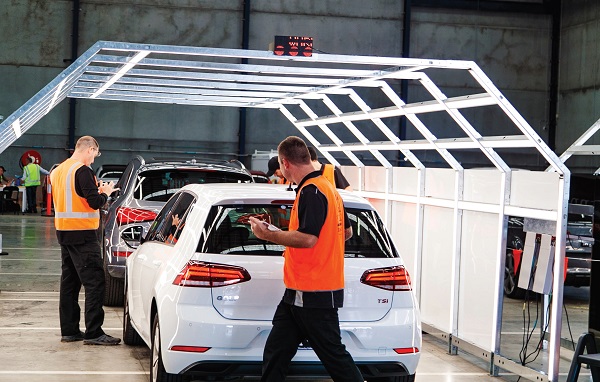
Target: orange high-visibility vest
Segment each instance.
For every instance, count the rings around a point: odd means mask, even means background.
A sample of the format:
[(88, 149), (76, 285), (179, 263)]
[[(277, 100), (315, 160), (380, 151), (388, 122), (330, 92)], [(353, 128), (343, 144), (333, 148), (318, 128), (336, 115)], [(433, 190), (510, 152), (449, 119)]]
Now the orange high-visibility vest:
[(325, 178), (331, 182), (335, 189), (336, 186), (334, 172), (335, 168), (334, 165), (330, 164), (323, 164), (322, 174)]
[(279, 184), (283, 184), (287, 185), (291, 184), (291, 182), (285, 178), (279, 178), (277, 182)]
[[(311, 248), (298, 248), (286, 247), (284, 254), (285, 259), (284, 266), (284, 282), (287, 288), (303, 291), (330, 291), (344, 289), (344, 259), (345, 243), (344, 210), (342, 199), (330, 182), (321, 175), (307, 180), (302, 187), (313, 184), (324, 194), (328, 202), (327, 216), (315, 246)], [(299, 190), (298, 195), (293, 205), (290, 218), (289, 230), (297, 230), (299, 226), (298, 213), (298, 203), (301, 190)]]
[(96, 230), (99, 226), (99, 211), (92, 209), (87, 202), (87, 200), (77, 194), (75, 186), (75, 172), (85, 164), (70, 158), (61, 163), (51, 174), (52, 194), (54, 203), (55, 215), (55, 226), (57, 230), (69, 231), (74, 230)]

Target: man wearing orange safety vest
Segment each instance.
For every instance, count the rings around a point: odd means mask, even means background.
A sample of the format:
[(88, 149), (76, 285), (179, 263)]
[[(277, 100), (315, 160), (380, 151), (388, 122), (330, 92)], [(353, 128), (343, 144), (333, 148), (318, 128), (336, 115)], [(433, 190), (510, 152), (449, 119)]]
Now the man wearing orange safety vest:
[[(55, 211), (55, 224), (58, 241), (61, 247), (62, 270), (60, 288), (59, 312), (61, 331), (61, 342), (83, 341), (87, 345), (118, 345), (121, 340), (104, 333), (102, 326), (104, 319), (104, 311), (102, 306), (104, 298), (105, 282), (103, 263), (97, 232), (100, 221), (99, 208), (105, 204), (110, 194), (116, 190), (113, 182), (98, 184), (91, 165), (96, 157), (100, 156), (99, 145), (92, 136), (84, 136), (77, 141), (75, 150), (71, 157), (60, 164), (51, 174), (52, 193)], [(85, 290), (85, 334), (80, 329), (80, 309), (78, 298), (82, 284)]]
[(347, 180), (338, 168), (331, 164), (321, 164), (318, 160), (318, 156), (315, 147), (308, 147), (309, 152), (313, 166), (315, 170), (319, 170), (323, 176), (331, 182), (336, 188), (345, 190), (352, 191), (352, 188)]
[(263, 357), (262, 381), (284, 381), (289, 363), (296, 353), (301, 342), (312, 347), (334, 381), (364, 382), (363, 378), (352, 357), (341, 342), (338, 311), (343, 305), (344, 289), (344, 259), (345, 241), (352, 236), (352, 229), (340, 196), (332, 184), (313, 168), (307, 146), (301, 138), (292, 136), (285, 139), (278, 147), (278, 160), (284, 177), (297, 184), (295, 201), (292, 208), (288, 231), (270, 231), (264, 222), (253, 217), (249, 218), (253, 232), (258, 238), (286, 246), (284, 254), (284, 282), (286, 289), (273, 318), (273, 327), (266, 342)]
[(272, 177), (274, 174), (278, 179), (276, 180), (276, 184), (283, 184), (290, 185), (293, 183), (284, 177), (284, 176), (280, 169), (280, 166), (278, 160), (278, 156), (277, 156), (270, 158), (270, 159), (268, 163), (268, 170), (266, 174), (268, 178)]

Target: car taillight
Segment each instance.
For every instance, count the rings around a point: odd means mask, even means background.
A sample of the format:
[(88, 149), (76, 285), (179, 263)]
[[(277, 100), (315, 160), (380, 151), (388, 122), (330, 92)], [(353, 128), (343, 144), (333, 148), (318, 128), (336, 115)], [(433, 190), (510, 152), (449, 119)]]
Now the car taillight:
[(419, 349), (415, 347), (410, 347), (408, 348), (394, 348), (393, 350), (398, 354), (409, 354), (418, 353), (419, 351)]
[(120, 257), (128, 257), (134, 252), (130, 251), (114, 251), (112, 252), (113, 256)]
[(371, 286), (387, 290), (396, 291), (410, 291), (411, 289), (410, 277), (404, 266), (395, 266), (391, 267), (371, 269), (364, 272), (361, 278), (361, 283)]
[(169, 350), (175, 351), (190, 352), (203, 353), (209, 350), (211, 348), (209, 347), (186, 346), (172, 346)]
[(251, 280), (251, 276), (244, 267), (198, 261), (189, 261), (177, 276), (173, 282), (174, 285), (194, 287), (204, 287), (208, 288), (226, 286)]
[(116, 218), (119, 225), (134, 223), (139, 222), (153, 221), (157, 215), (155, 212), (142, 209), (123, 207), (118, 207), (116, 214)]

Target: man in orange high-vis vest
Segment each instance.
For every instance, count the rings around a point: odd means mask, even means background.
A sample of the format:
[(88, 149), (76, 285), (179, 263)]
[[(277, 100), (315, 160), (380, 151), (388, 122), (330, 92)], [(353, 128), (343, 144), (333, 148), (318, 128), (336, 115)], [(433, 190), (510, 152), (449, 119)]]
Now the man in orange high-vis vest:
[(308, 147), (309, 152), (313, 166), (315, 170), (319, 170), (323, 176), (331, 182), (336, 188), (341, 189), (352, 191), (352, 188), (347, 180), (342, 173), (340, 169), (331, 164), (323, 164), (319, 162), (317, 153), (315, 147)]
[[(87, 345), (118, 345), (121, 340), (104, 333), (102, 326), (104, 319), (103, 305), (105, 286), (104, 270), (100, 244), (97, 233), (100, 221), (99, 209), (105, 204), (110, 194), (116, 190), (113, 182), (98, 184), (93, 171), (90, 166), (100, 154), (98, 142), (92, 136), (84, 136), (77, 141), (75, 150), (71, 157), (60, 164), (50, 175), (55, 212), (55, 224), (58, 241), (61, 247), (62, 270), (60, 287), (59, 310), (61, 333), (61, 342), (83, 341)], [(85, 290), (85, 334), (80, 329), (80, 309), (78, 298), (82, 284)]]
[(275, 184), (283, 184), (290, 185), (293, 183), (292, 182), (285, 178), (282, 172), (281, 172), (278, 160), (278, 156), (276, 156), (269, 159), (268, 164), (268, 170), (266, 174), (267, 177), (269, 178), (275, 175), (277, 179)]
[(363, 382), (363, 378), (352, 357), (341, 342), (338, 311), (343, 305), (344, 289), (344, 242), (352, 236), (352, 229), (340, 196), (332, 184), (313, 168), (307, 147), (303, 140), (297, 137), (288, 137), (278, 145), (279, 163), (284, 176), (298, 185), (287, 231), (270, 231), (262, 221), (253, 217), (249, 218), (254, 234), (261, 239), (285, 246), (284, 279), (286, 290), (273, 318), (273, 327), (266, 342), (263, 356), (262, 381), (284, 381), (289, 365), (302, 341), (313, 349), (334, 381)]

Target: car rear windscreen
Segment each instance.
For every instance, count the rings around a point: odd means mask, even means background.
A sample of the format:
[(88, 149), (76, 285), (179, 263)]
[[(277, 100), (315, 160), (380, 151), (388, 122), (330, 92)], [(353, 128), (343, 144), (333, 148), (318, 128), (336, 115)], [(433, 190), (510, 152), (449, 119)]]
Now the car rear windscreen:
[(134, 198), (142, 200), (166, 202), (169, 198), (181, 188), (188, 184), (221, 183), (240, 183), (251, 182), (251, 176), (232, 172), (195, 169), (165, 169), (163, 170), (155, 170), (142, 172), (138, 175), (134, 191)]
[[(281, 256), (286, 247), (257, 238), (251, 231), (249, 217), (254, 217), (272, 224), (284, 231), (288, 229), (291, 205), (225, 205), (212, 207), (202, 234), (197, 251), (204, 253), (211, 253), (245, 255)], [(347, 208), (346, 212), (352, 225), (353, 235), (345, 244), (345, 257), (358, 258), (378, 258), (399, 257), (380, 218), (374, 211), (358, 209)]]

